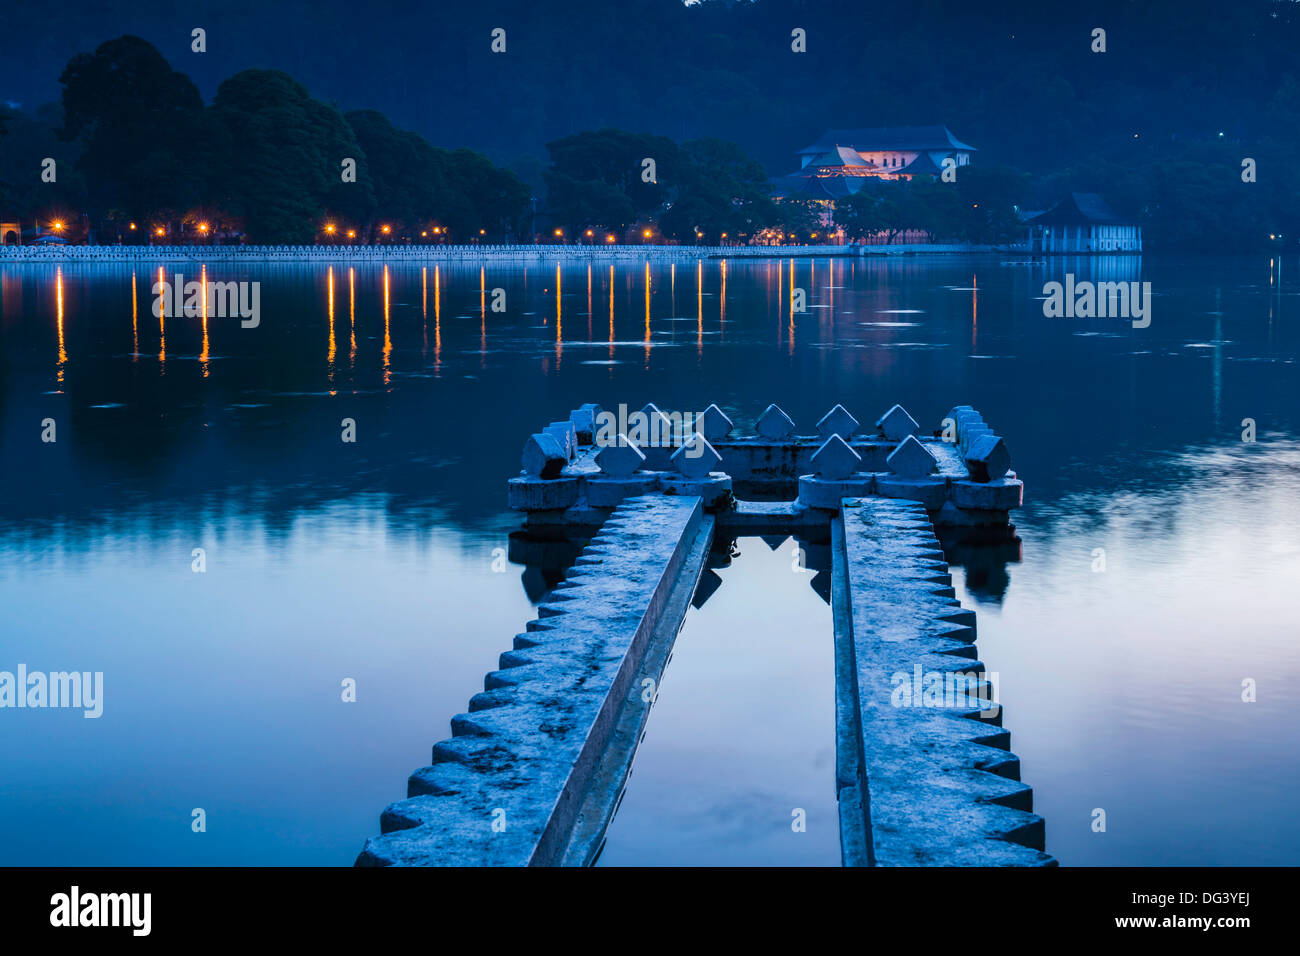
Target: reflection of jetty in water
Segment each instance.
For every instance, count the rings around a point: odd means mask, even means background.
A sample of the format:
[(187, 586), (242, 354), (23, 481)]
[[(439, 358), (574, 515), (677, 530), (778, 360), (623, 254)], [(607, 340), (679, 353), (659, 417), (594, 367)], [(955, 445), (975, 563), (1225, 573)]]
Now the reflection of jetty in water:
[[(759, 419), (756, 438), (731, 438), (731, 420), (714, 405), (695, 418), (699, 431), (643, 448), (625, 436), (595, 444), (602, 410), (589, 404), (527, 439), (521, 475), (510, 480), (510, 505), (528, 514), (528, 532), (511, 536), (510, 559), (525, 565), (524, 584), (539, 614), (515, 640), (466, 712), (452, 719), (453, 737), (434, 746), (433, 764), (411, 775), (407, 799), (390, 805), (381, 816), (382, 836), (368, 841), (357, 862), (364, 865), (591, 865), (598, 859), (669, 656), (690, 604), (700, 608), (720, 587), (738, 535), (758, 535), (774, 550), (794, 537), (798, 570), (812, 572), (809, 584), (832, 609), (835, 653), (836, 778), (841, 854), (844, 865), (1053, 865), (1044, 848), (1044, 821), (1032, 813), (1032, 790), (1022, 783), (985, 666), (975, 658), (975, 615), (958, 602), (935, 526), (954, 530), (951, 548), (975, 556), (983, 591), (1001, 595), (1006, 570), (987, 573), (1020, 545), (1007, 518), (1023, 494), (1002, 438), (969, 406), (952, 408), (932, 438), (898, 405), (885, 412), (869, 438), (857, 438), (857, 419), (838, 405), (818, 423), (819, 437), (796, 437), (791, 419), (774, 405)], [(733, 476), (764, 488), (769, 501), (738, 500), (733, 490)], [(771, 500), (792, 478), (797, 489), (794, 500)], [(664, 415), (649, 405), (642, 415)]]

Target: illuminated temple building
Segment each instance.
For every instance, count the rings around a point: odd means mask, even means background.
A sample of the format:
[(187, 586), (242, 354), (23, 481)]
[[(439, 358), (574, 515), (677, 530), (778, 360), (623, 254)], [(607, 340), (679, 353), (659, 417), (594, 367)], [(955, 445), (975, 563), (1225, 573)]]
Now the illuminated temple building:
[(959, 140), (943, 125), (829, 130), (814, 143), (798, 151), (802, 166), (797, 172), (775, 179), (772, 184), (774, 198), (833, 200), (857, 193), (866, 181), (873, 179), (908, 180), (919, 175), (935, 178), (942, 174), (944, 161), (951, 158), (957, 167), (967, 165), (975, 148)]

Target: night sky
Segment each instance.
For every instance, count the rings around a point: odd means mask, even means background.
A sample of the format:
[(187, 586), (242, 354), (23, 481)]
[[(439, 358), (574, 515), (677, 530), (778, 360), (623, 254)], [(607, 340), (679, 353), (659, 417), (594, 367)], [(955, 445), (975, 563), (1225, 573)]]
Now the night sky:
[[(28, 112), (59, 98), (58, 76), (71, 55), (128, 32), (150, 41), (211, 100), (222, 80), (247, 67), (284, 69), (317, 97), (345, 109), (375, 108), (441, 146), (470, 146), (508, 164), (525, 157), (544, 163), (546, 141), (578, 130), (614, 126), (684, 139), (708, 135), (737, 142), (777, 174), (793, 164), (793, 153), (828, 127), (947, 123), (958, 136), (981, 147), (981, 160), (1012, 164), (1032, 172), (1059, 168), (1094, 152), (1123, 161), (1135, 131), (1162, 141), (1222, 132), (1245, 141), (1277, 130), (1268, 108), (1290, 73), (1299, 73), (1300, 17), (1296, 2), (1116, 2), (1087, 4), (930, 2), (895, 4), (761, 0), (754, 5), (712, 1), (689, 9), (673, 0), (542, 2), (407, 3), (318, 0), (293, 2), (138, 0), (128, 5), (72, 0), (54, 7), (37, 0), (7, 0), (0, 32), (0, 100), (17, 101)], [(1109, 51), (1099, 56), (1089, 50), (1091, 29), (1107, 28)], [(490, 31), (499, 25), (508, 31), (507, 54), (490, 53)], [(797, 25), (808, 31), (808, 53), (791, 53), (790, 30)], [(190, 52), (190, 30), (206, 28), (208, 52)]]

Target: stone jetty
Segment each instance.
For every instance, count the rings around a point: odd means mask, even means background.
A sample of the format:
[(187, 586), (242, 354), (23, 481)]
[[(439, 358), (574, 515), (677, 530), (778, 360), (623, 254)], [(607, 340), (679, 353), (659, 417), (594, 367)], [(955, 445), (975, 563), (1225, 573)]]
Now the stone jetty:
[(1045, 850), (1045, 821), (1035, 815), (988, 671), (975, 652), (975, 612), (960, 607), (935, 529), (948, 527), (996, 538), (1010, 530), (1009, 512), (1021, 506), (1024, 492), (1003, 438), (970, 406), (952, 407), (929, 435), (897, 404), (866, 426), (845, 406), (834, 405), (806, 433), (776, 404), (760, 413), (752, 436), (735, 436), (731, 417), (715, 405), (697, 413), (666, 412), (650, 403), (632, 415), (586, 404), (525, 439), (519, 474), (508, 481), (508, 501), (532, 530), (582, 544), (557, 583), (542, 592), (538, 611), (462, 714), (452, 717), (452, 737), (433, 746), (431, 765), (410, 775), (407, 799), (391, 804), (380, 817), (381, 835), (367, 841), (357, 865), (589, 865), (596, 859), (625, 785), (666, 662), (693, 598), (698, 604), (706, 558), (716, 534), (821, 534), (830, 544), (835, 663), (836, 767), (842, 858), (844, 865), (1055, 865)]

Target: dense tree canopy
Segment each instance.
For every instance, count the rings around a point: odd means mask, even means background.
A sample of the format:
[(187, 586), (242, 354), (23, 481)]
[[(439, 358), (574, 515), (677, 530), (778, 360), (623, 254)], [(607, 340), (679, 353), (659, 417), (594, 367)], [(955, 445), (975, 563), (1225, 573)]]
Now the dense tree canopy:
[[(209, 108), (186, 76), (172, 69), (156, 49), (138, 37), (124, 36), (72, 58), (61, 76), (64, 97), (54, 114), (0, 111), (0, 197), (5, 213), (38, 219), (61, 218), (77, 222), (76, 234), (102, 241), (125, 236), (141, 241), (154, 236), (245, 237), (256, 242), (368, 241), (374, 237), (393, 242), (433, 232), (459, 241), (516, 234), (529, 208), (529, 189), (518, 177), (470, 149), (437, 149), (416, 133), (398, 129), (377, 111), (342, 112), (315, 98), (291, 76), (276, 70), (245, 70), (222, 82)], [(39, 176), (46, 156), (57, 160), (57, 180), (45, 183)], [(379, 220), (390, 229), (380, 235)]]
[[(375, 193), (364, 155), (351, 128), (337, 110), (310, 97), (305, 89), (284, 73), (250, 69), (221, 84), (211, 112), (220, 137), (216, 144), (212, 196), (219, 205), (242, 219), (248, 235), (288, 242), (310, 242), (321, 228), (322, 210), (334, 211), (355, 221), (367, 221), (374, 211)], [(341, 173), (343, 159), (356, 160), (357, 182), (344, 182)]]
[(671, 140), (664, 137), (606, 128), (578, 133), (546, 144), (552, 160), (545, 177), (552, 219), (574, 232), (591, 227), (620, 233), (635, 221), (655, 215), (681, 185), (684, 164), (678, 146)]
[(59, 77), (63, 87), (63, 137), (80, 145), (78, 168), (86, 181), (90, 211), (101, 216), (114, 210), (135, 218), (158, 208), (183, 208), (198, 201), (205, 184), (212, 137), (202, 98), (189, 78), (171, 68), (154, 46), (137, 37), (123, 36), (100, 45), (93, 53), (77, 54)]

